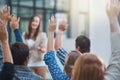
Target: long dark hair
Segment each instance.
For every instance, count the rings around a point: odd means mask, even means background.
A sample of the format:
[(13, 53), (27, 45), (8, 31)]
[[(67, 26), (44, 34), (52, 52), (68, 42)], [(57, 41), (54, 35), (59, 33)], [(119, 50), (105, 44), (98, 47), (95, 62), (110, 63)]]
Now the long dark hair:
[[(35, 15), (31, 17), (29, 21), (28, 30), (29, 31), (25, 32), (25, 37), (24, 35), (25, 39), (30, 39), (31, 31), (32, 31), (31, 24), (34, 18), (37, 17), (40, 19), (40, 17), (36, 15)], [(39, 20), (39, 24), (33, 37), (34, 40), (36, 40), (36, 38), (39, 32), (40, 25), (40, 21)]]

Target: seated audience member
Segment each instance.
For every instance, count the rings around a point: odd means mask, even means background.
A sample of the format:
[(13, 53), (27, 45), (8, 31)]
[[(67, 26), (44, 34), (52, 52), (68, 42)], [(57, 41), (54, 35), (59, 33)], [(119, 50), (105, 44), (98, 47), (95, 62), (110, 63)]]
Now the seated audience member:
[(8, 39), (8, 35), (6, 27), (7, 23), (7, 21), (5, 19), (1, 20), (0, 18), (0, 39), (2, 47), (3, 62), (2, 72), (1, 70), (0, 74), (0, 80), (13, 80), (14, 72), (14, 68), (13, 61), (11, 53), (9, 46)]
[(18, 43), (11, 44), (10, 47), (13, 58), (13, 60), (15, 68), (15, 78), (14, 76), (15, 79), (26, 80), (42, 80), (42, 78), (30, 70), (27, 66), (29, 58), (29, 50), (28, 46), (23, 43), (17, 42)]
[(53, 41), (54, 43), (53, 39), (54, 41), (54, 32), (56, 28), (56, 19), (53, 17), (52, 16), (50, 21), (49, 19), (49, 27), (48, 38), (47, 51), (49, 51), (45, 54), (44, 58), (45, 62), (48, 66), (48, 68), (50, 72), (53, 79), (54, 80), (69, 80), (71, 76), (72, 67), (73, 67), (75, 60), (76, 62), (77, 57), (78, 57), (82, 54), (78, 51), (71, 51), (68, 55), (66, 59), (65, 65), (64, 68), (65, 73), (63, 72), (62, 71), (57, 63), (56, 59), (55, 58), (54, 45)]
[[(65, 20), (62, 20), (60, 23), (58, 32), (57, 33), (56, 39), (55, 42), (55, 49), (57, 52), (57, 56), (62, 64), (64, 65), (65, 64), (65, 60), (67, 53), (67, 52), (62, 46), (62, 36), (63, 32), (67, 29), (67, 24)], [(90, 42), (89, 38), (85, 37), (87, 36), (81, 35), (77, 37), (75, 41), (75, 44), (76, 50), (81, 52), (82, 53), (90, 52)]]
[(105, 69), (104, 71), (104, 65), (100, 58), (99, 59), (96, 55), (89, 53), (85, 53), (87, 54), (84, 54), (80, 56), (79, 57), (76, 61), (74, 67), (73, 68), (71, 80), (103, 80), (104, 78), (104, 73)]

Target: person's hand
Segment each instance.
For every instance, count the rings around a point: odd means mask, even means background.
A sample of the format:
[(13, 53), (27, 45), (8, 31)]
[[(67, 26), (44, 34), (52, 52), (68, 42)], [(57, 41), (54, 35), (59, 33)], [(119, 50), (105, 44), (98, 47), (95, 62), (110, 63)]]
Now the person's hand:
[(3, 20), (9, 21), (10, 19), (10, 7), (6, 5), (6, 7), (5, 5), (1, 11), (0, 9), (0, 16), (1, 14), (0, 18)]
[(16, 15), (11, 15), (10, 27), (13, 29), (18, 29), (19, 25), (20, 17), (17, 19)]
[(59, 30), (61, 31), (65, 31), (67, 29), (68, 25), (66, 21), (66, 20), (63, 19), (60, 23), (59, 26)]
[(2, 42), (8, 40), (8, 33), (6, 28), (7, 22), (4, 20), (0, 20), (0, 39)]
[(49, 21), (49, 29), (48, 27), (49, 31), (50, 32), (54, 32), (56, 28), (56, 20), (54, 16), (53, 15)]
[(120, 11), (120, 1), (118, 0), (110, 0), (110, 3), (108, 5), (107, 3), (106, 10), (107, 15), (110, 19), (110, 17), (114, 17), (118, 16), (118, 15)]
[(34, 47), (36, 50), (40, 50), (42, 48), (38, 45), (34, 45)]

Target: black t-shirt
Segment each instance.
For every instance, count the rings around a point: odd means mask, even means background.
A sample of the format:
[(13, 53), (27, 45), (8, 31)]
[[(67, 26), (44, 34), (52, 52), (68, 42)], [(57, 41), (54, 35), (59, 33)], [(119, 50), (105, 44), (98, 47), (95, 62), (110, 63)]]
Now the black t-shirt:
[(14, 76), (14, 65), (12, 63), (6, 62), (3, 64), (2, 71), (0, 73), (0, 80), (12, 80)]

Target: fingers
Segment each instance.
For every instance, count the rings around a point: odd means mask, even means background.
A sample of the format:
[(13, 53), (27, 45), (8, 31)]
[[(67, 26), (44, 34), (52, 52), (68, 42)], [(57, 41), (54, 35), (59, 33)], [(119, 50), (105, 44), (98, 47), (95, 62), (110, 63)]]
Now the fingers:
[(52, 16), (49, 20), (49, 31), (53, 31), (52, 32), (56, 29), (56, 20), (54, 16)]
[(50, 22), (51, 22), (49, 18), (49, 24), (50, 26)]
[(0, 20), (0, 29), (1, 31), (5, 30), (6, 26), (6, 22), (2, 20)]
[(10, 14), (10, 7), (8, 5), (7, 10), (8, 8), (8, 14)]
[(20, 21), (20, 17), (19, 16), (17, 20), (17, 16), (14, 14), (12, 14), (11, 17), (11, 21), (14, 22), (19, 22)]
[(2, 10), (0, 10), (0, 18), (2, 18)]
[(49, 21), (49, 23), (56, 23), (56, 18), (53, 16), (52, 16)]
[(20, 17), (19, 16), (17, 21), (19, 22), (20, 21)]

